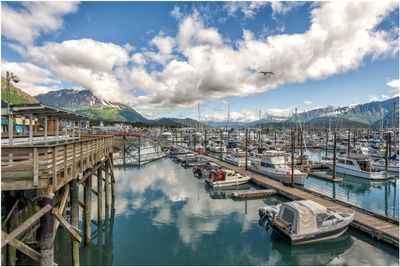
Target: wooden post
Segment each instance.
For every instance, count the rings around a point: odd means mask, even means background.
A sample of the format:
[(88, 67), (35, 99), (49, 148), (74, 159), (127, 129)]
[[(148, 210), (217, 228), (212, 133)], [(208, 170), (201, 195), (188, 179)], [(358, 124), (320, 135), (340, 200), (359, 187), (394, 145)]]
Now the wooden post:
[(300, 165), (303, 166), (303, 129), (299, 129), (300, 131)]
[(33, 120), (33, 115), (32, 112), (29, 116), (29, 143), (32, 144), (33, 144), (33, 124), (32, 126)]
[[(116, 198), (115, 197), (115, 181), (113, 165), (113, 155), (111, 152), (109, 155), (110, 166), (111, 170), (110, 170), (112, 173), (111, 189), (111, 193), (112, 199)], [(113, 201), (115, 200), (113, 200), (111, 200)]]
[(326, 133), (326, 140), (325, 155), (325, 160), (327, 160), (328, 156), (328, 149), (329, 135), (327, 130)]
[(292, 142), (291, 147), (292, 145), (291, 154), (291, 187), (294, 187), (294, 166), (295, 162), (293, 161), (295, 161), (294, 157), (295, 145), (295, 133), (292, 129), (291, 136), (292, 141), (291, 139)]
[(356, 129), (354, 129), (353, 134), (353, 148), (355, 148), (356, 138)]
[(334, 133), (334, 141), (333, 156), (333, 172), (332, 176), (334, 180), (336, 177), (336, 130)]
[(13, 145), (13, 139), (14, 127), (14, 123), (13, 119), (14, 121), (13, 115), (12, 115), (10, 110), (9, 109), (10, 114), (8, 116), (8, 127), (9, 141), (9, 145)]
[(98, 201), (98, 222), (101, 222), (103, 217), (102, 204), (102, 193), (103, 189), (102, 182), (102, 169), (100, 168), (98, 168), (97, 173), (97, 183)]
[(388, 169), (388, 154), (389, 150), (388, 152), (389, 146), (389, 136), (387, 132), (386, 134), (386, 142), (385, 157), (385, 171), (389, 170)]
[(59, 136), (59, 118), (57, 117), (55, 121), (56, 137), (57, 142), (58, 142)]
[(248, 170), (248, 130), (246, 127), (245, 138), (245, 170)]
[(139, 134), (139, 138), (138, 153), (138, 161), (140, 167), (141, 164), (141, 137)]
[(44, 141), (47, 145), (48, 126), (48, 119), (47, 114), (44, 118)]
[(109, 191), (110, 183), (110, 162), (111, 161), (107, 160), (105, 162), (105, 206), (106, 214), (108, 217), (108, 213), (110, 208), (110, 189)]
[(221, 130), (220, 137), (220, 159), (222, 162), (223, 158), (223, 151), (222, 147), (223, 141), (223, 130)]
[(84, 200), (85, 204), (84, 215), (85, 213), (84, 222), (84, 244), (88, 246), (91, 242), (91, 203), (92, 197), (91, 199), (92, 193), (92, 174), (90, 169), (89, 171), (90, 173), (88, 177), (86, 178), (84, 190)]
[[(7, 203), (6, 203), (9, 208), (8, 210), (7, 208), (7, 212), (12, 212), (9, 219), (7, 223), (8, 225), (8, 233), (10, 233), (16, 229), (17, 227), (17, 215), (18, 207), (12, 209), (12, 203), (16, 200), (10, 195), (8, 195)], [(7, 265), (11, 266), (15, 266), (16, 264), (16, 251), (15, 247), (9, 244), (7, 247)]]
[(350, 152), (350, 141), (351, 143), (350, 137), (351, 139), (350, 134), (350, 128), (348, 131), (348, 136), (347, 149), (347, 153), (349, 156)]
[[(77, 228), (78, 228), (79, 210), (79, 204), (78, 200), (79, 194), (79, 190), (76, 177), (74, 177), (70, 183), (71, 187), (70, 200), (70, 204), (71, 208), (70, 211), (71, 221), (71, 225)], [(72, 246), (72, 260), (73, 266), (79, 266), (79, 243), (74, 236), (71, 236)]]
[[(50, 211), (49, 211), (40, 218), (40, 250), (41, 256), (40, 261), (40, 265), (45, 266), (50, 266), (54, 264), (54, 255), (53, 236), (54, 218)], [(45, 207), (47, 205), (52, 205), (52, 197), (48, 196), (42, 197), (42, 207)]]

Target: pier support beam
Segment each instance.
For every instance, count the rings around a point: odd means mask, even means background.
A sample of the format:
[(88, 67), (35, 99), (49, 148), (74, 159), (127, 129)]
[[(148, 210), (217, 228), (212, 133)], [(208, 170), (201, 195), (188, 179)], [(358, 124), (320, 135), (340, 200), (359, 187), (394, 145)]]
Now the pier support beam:
[(98, 222), (101, 222), (103, 217), (102, 202), (102, 193), (103, 189), (102, 182), (102, 169), (100, 168), (98, 168), (97, 173), (97, 184), (98, 202)]
[(86, 178), (84, 192), (84, 200), (85, 204), (84, 215), (84, 244), (88, 246), (91, 242), (91, 203), (92, 197), (91, 199), (92, 193), (92, 175), (90, 170), (89, 176)]
[[(79, 204), (78, 200), (79, 194), (79, 189), (77, 184), (77, 180), (75, 177), (70, 183), (71, 187), (70, 202), (71, 208), (70, 212), (71, 220), (71, 225), (77, 228), (78, 228), (79, 210)], [(79, 266), (79, 243), (73, 235), (71, 236), (72, 246), (72, 262), (73, 266)]]
[[(54, 255), (53, 236), (54, 218), (50, 211), (49, 211), (40, 218), (40, 250), (41, 256), (40, 261), (40, 265), (45, 266), (52, 266), (54, 263)], [(42, 198), (42, 207), (45, 207), (47, 205), (53, 205), (52, 196), (46, 196)]]
[[(109, 216), (110, 204), (110, 161), (108, 158), (105, 162), (105, 212), (106, 216)], [(140, 163), (139, 161), (139, 165), (140, 167)]]

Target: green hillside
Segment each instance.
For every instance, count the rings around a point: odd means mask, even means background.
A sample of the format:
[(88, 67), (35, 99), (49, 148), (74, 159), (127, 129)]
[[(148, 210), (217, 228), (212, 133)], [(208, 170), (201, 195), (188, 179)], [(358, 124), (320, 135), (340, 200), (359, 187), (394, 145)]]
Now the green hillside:
[(86, 115), (92, 116), (96, 119), (107, 121), (115, 121), (136, 122), (144, 122), (144, 118), (138, 118), (137, 112), (131, 108), (126, 106), (121, 105), (117, 107), (111, 107), (96, 105), (91, 106), (82, 106), (72, 109), (74, 111)]
[[(34, 98), (20, 89), (16, 87), (11, 83), (10, 90), (10, 103), (13, 104), (21, 104), (34, 103), (38, 103), (38, 101)], [(1, 99), (8, 102), (7, 89), (7, 81), (6, 79), (2, 77), (1, 90)]]

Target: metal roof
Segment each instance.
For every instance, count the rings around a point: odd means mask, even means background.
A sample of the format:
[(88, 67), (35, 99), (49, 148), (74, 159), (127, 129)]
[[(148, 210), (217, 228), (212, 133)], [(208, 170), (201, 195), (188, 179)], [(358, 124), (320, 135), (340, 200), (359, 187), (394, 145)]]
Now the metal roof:
[(24, 116), (28, 116), (33, 113), (33, 116), (37, 116), (41, 117), (45, 116), (62, 119), (77, 120), (89, 120), (91, 117), (63, 109), (42, 104), (38, 103), (32, 104), (15, 104), (10, 106), (11, 112), (15, 115)]

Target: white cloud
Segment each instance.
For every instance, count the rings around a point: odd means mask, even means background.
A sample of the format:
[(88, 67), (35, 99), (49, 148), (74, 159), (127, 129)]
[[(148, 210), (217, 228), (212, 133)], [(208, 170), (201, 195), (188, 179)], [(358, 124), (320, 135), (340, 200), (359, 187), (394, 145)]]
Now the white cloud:
[(170, 13), (171, 16), (178, 20), (182, 18), (183, 16), (183, 14), (181, 12), (179, 7), (178, 6), (174, 6), (174, 8)]
[[(229, 117), (229, 121), (234, 122), (249, 122), (261, 119), (260, 118), (260, 110), (256, 110), (240, 109), (242, 110), (230, 112)], [(288, 117), (290, 113), (290, 109), (265, 109), (261, 111), (261, 116), (263, 119), (271, 117), (278, 118)], [(215, 113), (209, 114), (204, 115), (204, 120), (209, 121), (216, 121), (220, 122), (223, 121), (227, 121), (227, 113)]]
[(238, 1), (240, 2), (234, 1), (229, 1), (231, 2), (227, 2), (224, 6), (224, 8), (230, 16), (235, 16), (236, 12), (240, 12), (247, 18), (253, 18), (257, 11), (258, 11), (264, 6), (268, 4), (268, 2), (264, 1)]
[(25, 45), (31, 45), (38, 36), (54, 32), (62, 27), (63, 25), (62, 17), (66, 14), (76, 12), (78, 6), (78, 2), (63, 2), (59, 1), (53, 2), (49, 1), (43, 2), (30, 2), (21, 2), (21, 8), (17, 9), (10, 7), (6, 2), (2, 2), (2, 17), (1, 21), (2, 27), (2, 35), (6, 36), (9, 39), (15, 40)]
[(28, 63), (1, 61), (1, 74), (4, 78), (6, 75), (6, 71), (12, 72), (12, 73), (20, 78), (20, 82), (14, 85), (29, 94), (33, 96), (41, 93), (45, 93), (54, 90), (58, 89), (61, 84), (61, 81), (55, 77), (51, 72), (45, 69), (39, 67), (33, 64)]
[[(141, 89), (148, 94), (138, 98), (143, 105), (155, 107), (185, 107), (203, 99), (216, 99), (228, 96), (243, 96), (267, 91), (284, 84), (322, 79), (359, 68), (366, 56), (372, 56), (373, 59), (397, 51), (397, 40), (385, 32), (376, 28), (386, 15), (397, 6), (395, 2), (354, 2), (337, 1), (333, 2), (324, 2), (312, 10), (310, 28), (302, 34), (281, 34), (270, 36), (266, 39), (258, 39), (248, 30), (244, 30), (243, 39), (238, 41), (235, 48), (224, 42), (224, 38), (215, 28), (205, 26), (197, 12), (181, 20), (176, 38), (176, 52), (184, 56), (170, 60), (162, 70), (148, 72), (141, 68), (135, 67), (125, 73), (131, 86)], [(277, 74), (268, 80), (259, 74), (260, 70), (272, 71)], [(153, 54), (153, 60), (157, 60)]]
[(305, 101), (304, 99), (304, 104), (308, 105), (312, 105), (314, 103), (311, 101), (306, 99)]
[(390, 88), (390, 92), (388, 93), (392, 96), (390, 97), (399, 96), (400, 92), (400, 80), (398, 79), (394, 79), (389, 81), (388, 80), (387, 84)]
[(175, 39), (169, 36), (164, 36), (161, 34), (152, 39), (150, 43), (151, 44), (156, 46), (161, 54), (165, 54), (166, 55), (171, 54), (175, 45)]
[(275, 16), (277, 14), (285, 14), (287, 13), (294, 8), (299, 6), (304, 5), (305, 2), (291, 1), (272, 1), (271, 3), (271, 7), (273, 12), (273, 16)]
[(81, 39), (79, 40), (71, 40), (60, 43), (47, 43), (43, 46), (39, 47), (31, 47), (25, 51), (24, 56), (28, 58), (33, 62), (46, 68), (63, 80), (71, 82), (79, 86), (90, 90), (97, 96), (106, 100), (112, 101), (116, 101), (128, 104), (132, 102), (132, 97), (128, 92), (128, 90), (116, 75), (118, 68), (122, 67), (130, 60), (127, 51), (123, 47), (110, 43), (99, 42), (89, 39)]

